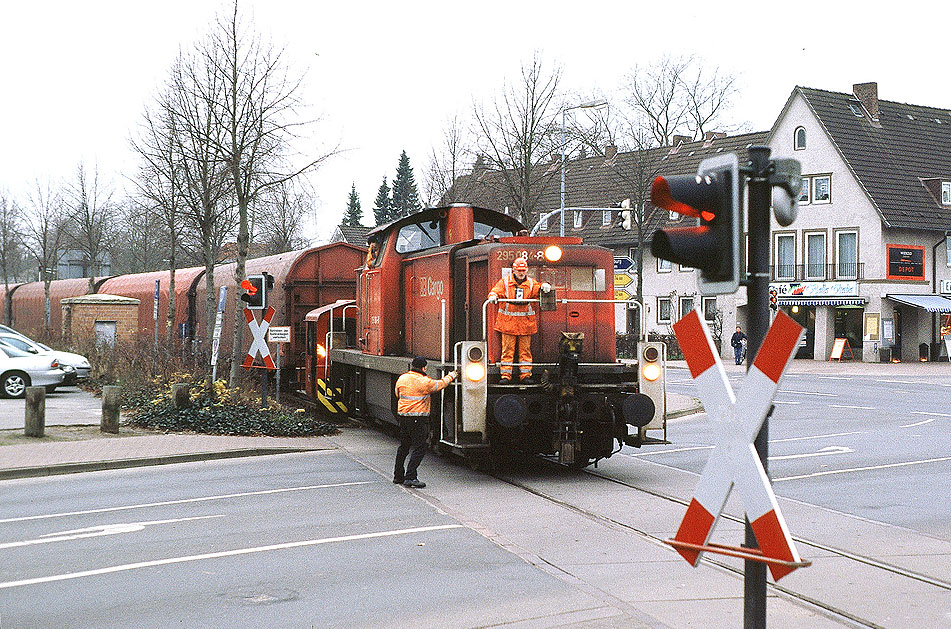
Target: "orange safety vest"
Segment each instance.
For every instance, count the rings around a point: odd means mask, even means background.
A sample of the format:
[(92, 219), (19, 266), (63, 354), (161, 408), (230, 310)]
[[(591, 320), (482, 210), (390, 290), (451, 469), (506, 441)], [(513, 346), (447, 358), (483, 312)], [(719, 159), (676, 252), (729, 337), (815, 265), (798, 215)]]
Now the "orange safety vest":
[(428, 416), (430, 412), (430, 394), (443, 389), (451, 382), (451, 376), (447, 375), (437, 381), (424, 374), (414, 371), (410, 371), (401, 375), (398, 379), (395, 386), (395, 392), (398, 398), (397, 409), (398, 414), (402, 416)]
[[(537, 303), (531, 302), (522, 303), (512, 302), (499, 303), (494, 329), (505, 334), (518, 335), (530, 335), (537, 333)], [(540, 284), (529, 277), (517, 284), (513, 274), (505, 278), (501, 278), (489, 294), (495, 294), (501, 299), (538, 299)]]

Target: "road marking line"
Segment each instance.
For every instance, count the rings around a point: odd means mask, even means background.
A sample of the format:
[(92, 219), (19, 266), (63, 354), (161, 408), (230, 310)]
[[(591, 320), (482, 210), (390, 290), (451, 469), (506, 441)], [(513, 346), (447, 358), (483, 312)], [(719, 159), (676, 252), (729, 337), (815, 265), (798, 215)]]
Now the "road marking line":
[(895, 380), (882, 379), (877, 381), (880, 382), (890, 383), (911, 384), (917, 384), (919, 385), (923, 383), (913, 381)]
[(932, 412), (915, 411), (911, 414), (920, 415), (940, 417), (951, 417), (951, 414), (944, 413)]
[(716, 446), (710, 445), (704, 446), (686, 447), (668, 450), (656, 451), (655, 450), (636, 453), (625, 453), (627, 456), (632, 457), (648, 456), (652, 455), (672, 453), (710, 449), (714, 448)]
[(798, 401), (790, 401), (774, 400), (773, 402), (774, 404), (785, 405), (798, 405), (802, 403)]
[(836, 408), (854, 409), (861, 410), (876, 410), (876, 408), (867, 406), (847, 405), (843, 405), (829, 404), (829, 407)]
[(78, 515), (84, 515), (152, 507), (220, 500), (231, 498), (254, 496), (311, 490), (318, 489), (370, 484), (376, 481), (359, 481), (342, 483), (315, 485), (237, 493), (167, 501), (78, 511), (0, 519), (0, 524), (5, 523), (35, 520)]
[(818, 379), (840, 380), (850, 380), (853, 378), (849, 377), (845, 377), (827, 376), (818, 376)]
[(144, 568), (235, 556), (340, 542), (361, 540), (449, 529), (464, 528), (461, 524), (442, 525), (404, 529), (317, 539), (216, 552), (133, 563), (83, 571), (0, 583), (0, 589), (4, 589), (101, 575)]
[(806, 440), (810, 440), (834, 437), (847, 436), (858, 434), (862, 434), (863, 431), (852, 431), (854, 432), (837, 433), (821, 435), (800, 437), (769, 440), (769, 443), (776, 443)]
[(162, 524), (184, 522), (196, 520), (224, 517), (223, 515), (208, 515), (183, 518), (141, 522), (108, 524), (54, 533), (47, 534), (35, 539), (4, 543), (0, 543), (0, 549), (19, 547), (78, 539), (142, 531), (147, 526)]
[(808, 395), (828, 397), (838, 397), (838, 394), (827, 393), (808, 391), (781, 390), (777, 393), (787, 394)]
[(829, 446), (817, 452), (811, 453), (789, 455), (773, 456), (767, 458), (770, 460), (785, 460), (803, 458), (808, 458), (840, 454), (851, 453), (855, 451), (850, 448), (842, 446)]
[(931, 418), (918, 422), (904, 425), (900, 425), (899, 428), (903, 428), (914, 427), (930, 423), (936, 421), (937, 418)]
[(777, 478), (772, 478), (773, 482), (802, 479), (822, 476), (826, 475), (843, 474), (848, 473), (900, 467), (938, 462), (951, 461), (951, 457), (941, 457), (939, 458), (929, 459), (917, 461), (913, 461), (875, 466), (841, 469), (843, 470), (831, 470), (802, 475)]

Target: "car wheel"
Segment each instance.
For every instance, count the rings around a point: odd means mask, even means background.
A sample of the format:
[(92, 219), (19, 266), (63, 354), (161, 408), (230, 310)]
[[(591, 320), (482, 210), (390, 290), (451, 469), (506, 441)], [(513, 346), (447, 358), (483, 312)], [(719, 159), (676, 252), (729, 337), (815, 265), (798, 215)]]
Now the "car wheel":
[(0, 384), (4, 396), (12, 398), (20, 398), (24, 396), (26, 387), (30, 386), (30, 380), (28, 375), (22, 372), (11, 372), (4, 375)]

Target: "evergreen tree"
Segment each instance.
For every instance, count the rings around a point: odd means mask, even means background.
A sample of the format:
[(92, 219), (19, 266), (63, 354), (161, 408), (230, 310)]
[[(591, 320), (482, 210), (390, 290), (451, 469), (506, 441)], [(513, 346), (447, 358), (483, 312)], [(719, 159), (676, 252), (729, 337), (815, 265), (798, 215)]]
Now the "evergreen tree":
[(363, 214), (359, 197), (355, 189), (355, 183), (353, 183), (349, 197), (347, 209), (342, 224), (353, 227), (361, 226), (362, 222)]
[(377, 226), (387, 223), (391, 220), (390, 211), (390, 189), (385, 176), (384, 177), (376, 198), (373, 210), (375, 220)]
[(413, 172), (408, 156), (403, 150), (400, 157), (396, 177), (393, 183), (392, 192), (391, 213), (394, 219), (404, 217), (422, 210), (418, 195)]

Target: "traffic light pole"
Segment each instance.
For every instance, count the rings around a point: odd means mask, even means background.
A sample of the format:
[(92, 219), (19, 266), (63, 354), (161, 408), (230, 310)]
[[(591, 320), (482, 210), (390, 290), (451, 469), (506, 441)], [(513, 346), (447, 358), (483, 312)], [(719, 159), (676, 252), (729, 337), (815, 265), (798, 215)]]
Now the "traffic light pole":
[[(769, 159), (771, 148), (763, 146), (752, 146), (748, 152), (750, 158), (749, 169), (744, 169), (750, 177), (748, 189), (748, 252), (747, 301), (748, 305), (747, 370), (751, 367), (756, 354), (764, 340), (770, 324), (769, 299), (769, 259), (771, 186), (769, 179), (772, 163)], [(749, 629), (766, 627), (767, 565), (762, 562), (746, 560), (745, 568), (744, 628)], [(768, 477), (767, 461), (768, 451), (768, 414), (754, 442), (755, 447)], [(745, 527), (745, 546), (752, 548), (759, 547), (748, 518)]]

